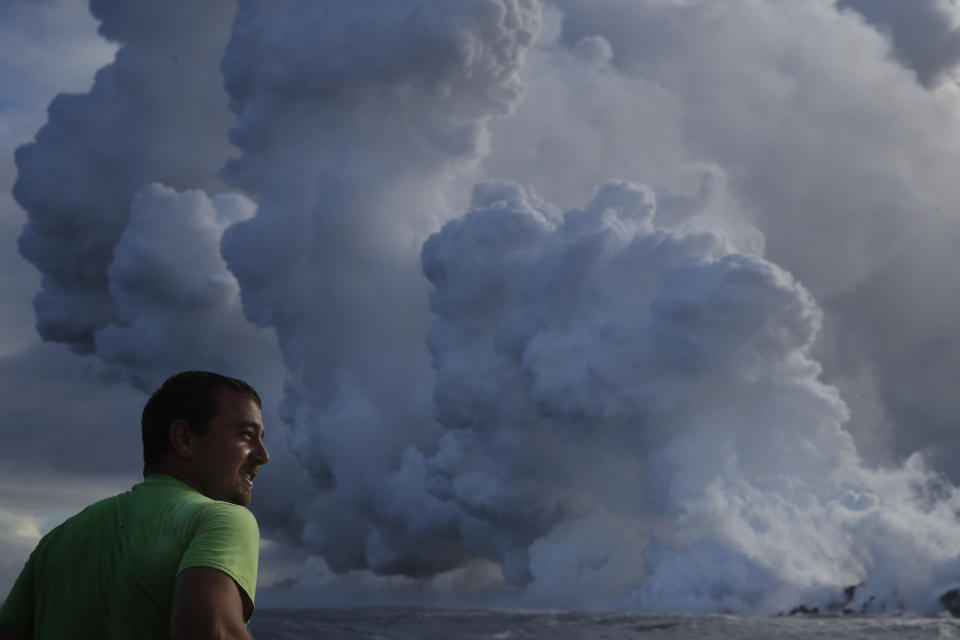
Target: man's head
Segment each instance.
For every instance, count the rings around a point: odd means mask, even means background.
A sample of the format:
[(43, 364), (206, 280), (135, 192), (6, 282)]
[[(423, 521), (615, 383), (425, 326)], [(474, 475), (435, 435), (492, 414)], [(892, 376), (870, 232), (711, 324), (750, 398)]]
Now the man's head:
[(172, 376), (153, 395), (145, 406), (141, 422), (144, 450), (145, 473), (165, 472), (184, 480), (209, 497), (244, 505), (249, 503), (253, 481), (260, 466), (270, 460), (264, 445), (260, 398), (254, 389), (243, 381), (204, 371), (189, 371)]

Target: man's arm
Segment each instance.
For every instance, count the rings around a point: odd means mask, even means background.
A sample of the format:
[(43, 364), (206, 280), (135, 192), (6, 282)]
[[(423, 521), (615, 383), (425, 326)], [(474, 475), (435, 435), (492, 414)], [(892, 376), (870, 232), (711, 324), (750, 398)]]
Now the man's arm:
[(174, 593), (171, 622), (171, 640), (207, 639), (212, 640), (252, 640), (244, 624), (244, 602), (239, 586), (227, 573), (209, 567), (198, 566), (185, 569), (178, 577)]
[(12, 628), (4, 625), (0, 625), (0, 640), (29, 640), (28, 638)]

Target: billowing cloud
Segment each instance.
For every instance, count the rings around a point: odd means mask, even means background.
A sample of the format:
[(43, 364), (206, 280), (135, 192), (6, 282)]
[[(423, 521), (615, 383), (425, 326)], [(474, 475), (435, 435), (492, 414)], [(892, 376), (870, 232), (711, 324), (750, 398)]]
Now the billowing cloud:
[(112, 57), (114, 48), (96, 35), (96, 22), (82, 3), (58, 0), (41, 3), (9, 2), (0, 7), (0, 84), (9, 88), (0, 102), (0, 244), (7, 249), (0, 253), (0, 298), (3, 302), (4, 321), (0, 330), (0, 354), (7, 355), (35, 340), (34, 313), (29, 303), (38, 289), (40, 277), (35, 268), (24, 260), (14, 248), (25, 221), (25, 215), (15, 202), (10, 192), (16, 176), (13, 153), (15, 147), (29, 140), (44, 121), (46, 105), (56, 93), (64, 91), (84, 91), (89, 90), (95, 70)]
[(891, 38), (897, 58), (916, 72), (919, 81), (928, 86), (934, 85), (960, 62), (960, 9), (955, 0), (922, 0), (909, 3), (898, 2), (894, 0), (837, 0), (837, 7), (843, 9), (853, 9)]
[[(35, 142), (18, 151), (16, 197), (28, 214), (20, 249), (44, 277), (35, 307), (41, 336), (97, 357), (97, 368), (148, 389), (166, 370), (201, 363), (253, 378), (284, 378), (280, 411), (295, 461), (277, 473), (290, 491), (271, 490), (265, 554), (287, 569), (269, 574), (279, 599), (295, 562), (294, 591), (412, 594), (469, 593), (468, 582), (480, 582), (482, 597), (556, 606), (776, 611), (796, 604), (842, 602), (846, 586), (859, 585), (846, 606), (934, 611), (957, 571), (956, 489), (933, 468), (960, 478), (949, 430), (959, 412), (952, 388), (960, 352), (952, 331), (960, 314), (952, 273), (958, 133), (956, 88), (943, 81), (955, 63), (948, 3), (802, 2), (714, 2), (474, 0), (371, 3), (243, 0), (209, 7), (93, 1), (91, 8), (120, 50), (86, 95), (58, 96)], [(915, 26), (932, 20), (937, 47), (921, 48)], [(914, 450), (938, 448), (932, 465)]]
[[(763, 254), (807, 285), (826, 313), (825, 329), (816, 348), (827, 377), (840, 387), (852, 410), (851, 429), (873, 460), (888, 462), (918, 449), (930, 450), (955, 480), (960, 476), (950, 462), (958, 453), (946, 435), (957, 407), (950, 383), (958, 357), (951, 329), (958, 319), (948, 248), (956, 234), (956, 185), (950, 170), (958, 149), (956, 92), (948, 82), (929, 91), (892, 56), (891, 42), (853, 11), (838, 11), (831, 2), (781, 3), (755, 1), (724, 4), (603, 1), (589, 4), (560, 1), (552, 4), (545, 36), (529, 56), (527, 97), (513, 117), (494, 123), (488, 174), (532, 184), (547, 198), (567, 208), (583, 201), (595, 184), (608, 177), (636, 179), (684, 195), (703, 193), (726, 200), (714, 219), (728, 236), (745, 235), (745, 247), (757, 250), (748, 222), (762, 233)], [(903, 11), (928, 12), (931, 3), (905, 3)]]
[(423, 450), (433, 448), (440, 433), (429, 408), (431, 376), (424, 338), (428, 324), (427, 285), (418, 268), (420, 245), (447, 212), (444, 197), (459, 173), (469, 172), (487, 144), (486, 120), (509, 112), (522, 90), (516, 75), (538, 28), (539, 7), (529, 0), (467, 0), (455, 2), (357, 3), (286, 2), (283, 9), (298, 20), (277, 20), (279, 6), (242, 1), (222, 66), (237, 123), (230, 136), (242, 153), (227, 165), (226, 178), (257, 197), (257, 216), (226, 231), (222, 251), (240, 284), (247, 318), (276, 331), (287, 372), (283, 415), (292, 427), (292, 447), (323, 492), (303, 537), (337, 571), (370, 567), (379, 572), (429, 575), (459, 565), (463, 553), (452, 508), (433, 499), (423, 487)]
[(430, 491), (486, 525), (508, 581), (529, 584), (529, 597), (576, 606), (618, 603), (647, 610), (785, 610), (800, 602), (842, 602), (841, 586), (863, 584), (860, 605), (873, 595), (872, 610), (904, 604), (914, 610), (933, 612), (959, 564), (953, 512), (960, 495), (916, 461), (901, 471), (878, 473), (864, 468), (845, 425), (849, 412), (835, 390), (819, 381), (820, 367), (810, 356), (822, 315), (809, 293), (784, 271), (757, 256), (733, 252), (723, 237), (688, 224), (676, 231), (658, 227), (650, 189), (616, 181), (602, 186), (586, 208), (559, 215), (525, 190), (512, 183), (486, 184), (475, 191), (473, 211), (432, 237), (424, 247), (424, 271), (434, 286), (430, 300), (436, 317), (429, 337), (437, 375), (435, 398), (438, 418), (450, 430), (428, 463)]
[(108, 290), (107, 275), (113, 249), (126, 225), (133, 196), (146, 185), (156, 181), (178, 189), (216, 187), (215, 173), (228, 153), (224, 129), (228, 120), (225, 97), (219, 89), (218, 63), (229, 31), (231, 3), (215, 3), (185, 11), (189, 3), (167, 6), (157, 15), (150, 2), (128, 3), (97, 1), (90, 8), (101, 21), (100, 33), (121, 45), (113, 63), (100, 70), (89, 94), (59, 94), (49, 106), (49, 118), (31, 143), (17, 149), (18, 178), (12, 193), (29, 216), (20, 239), (20, 252), (44, 274), (42, 288), (35, 300), (38, 333), (45, 339), (66, 343), (81, 354), (92, 351), (95, 331), (117, 320), (117, 310)]
[(201, 190), (182, 193), (154, 184), (138, 192), (131, 205), (129, 220), (113, 251), (113, 259), (107, 271), (109, 293), (116, 306), (118, 321), (95, 332), (96, 354), (108, 365), (130, 376), (133, 383), (145, 392), (151, 392), (170, 372), (191, 368), (252, 371), (273, 356), (271, 337), (248, 324), (242, 314), (238, 285), (219, 253), (220, 240), (225, 228), (253, 216), (254, 204), (241, 196), (222, 194), (210, 199)]

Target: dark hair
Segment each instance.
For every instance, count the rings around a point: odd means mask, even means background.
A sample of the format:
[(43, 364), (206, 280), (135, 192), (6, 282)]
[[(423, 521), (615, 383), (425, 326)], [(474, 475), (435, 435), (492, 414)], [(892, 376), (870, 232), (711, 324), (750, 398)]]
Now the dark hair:
[(235, 390), (245, 393), (262, 409), (261, 399), (252, 386), (241, 380), (206, 371), (184, 371), (168, 378), (147, 402), (143, 410), (141, 424), (145, 468), (160, 462), (169, 448), (169, 425), (179, 419), (184, 420), (195, 434), (202, 435), (218, 410), (217, 397), (222, 390)]

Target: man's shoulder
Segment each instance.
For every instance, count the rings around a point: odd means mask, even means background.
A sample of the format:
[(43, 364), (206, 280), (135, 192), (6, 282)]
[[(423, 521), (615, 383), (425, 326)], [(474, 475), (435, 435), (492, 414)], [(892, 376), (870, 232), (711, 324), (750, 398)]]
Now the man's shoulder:
[(159, 518), (175, 528), (186, 532), (189, 537), (200, 529), (227, 529), (240, 530), (258, 535), (259, 531), (255, 517), (247, 508), (236, 504), (216, 500), (202, 494), (186, 484), (170, 476), (158, 474), (147, 476), (143, 483), (134, 486), (129, 493), (130, 511), (135, 512), (145, 520), (155, 521)]
[(83, 525), (90, 521), (102, 518), (104, 514), (114, 512), (118, 507), (120, 500), (126, 494), (122, 493), (99, 500), (88, 505), (76, 513), (67, 518), (61, 523), (53, 528), (43, 537), (38, 545), (40, 547), (75, 527)]
[(126, 494), (120, 494), (119, 498), (127, 501), (133, 510), (145, 510), (154, 515), (162, 514), (171, 515), (175, 513), (191, 513), (206, 506), (211, 500), (186, 484), (172, 477), (158, 474), (147, 476), (144, 481), (136, 485)]
[(227, 502), (208, 499), (206, 501), (197, 505), (198, 517), (202, 522), (216, 526), (239, 528), (259, 534), (259, 528), (255, 517), (251, 511), (243, 506)]

